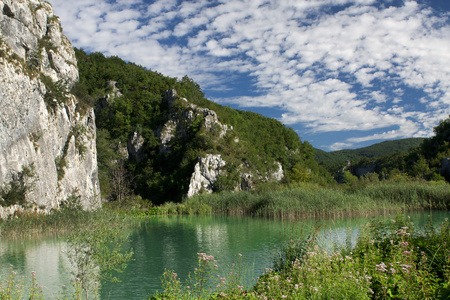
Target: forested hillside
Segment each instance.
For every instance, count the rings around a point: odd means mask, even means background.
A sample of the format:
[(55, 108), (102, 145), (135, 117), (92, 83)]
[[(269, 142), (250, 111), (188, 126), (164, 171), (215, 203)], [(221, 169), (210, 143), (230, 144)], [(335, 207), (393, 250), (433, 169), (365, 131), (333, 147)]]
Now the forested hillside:
[[(226, 164), (214, 187), (215, 191), (239, 189), (243, 173), (252, 178), (252, 187), (257, 188), (266, 182), (270, 182), (269, 173), (276, 172), (281, 164), (284, 175), (282, 182), (332, 180), (325, 172), (320, 173), (318, 164), (314, 161), (314, 149), (309, 143), (301, 141), (296, 133), (279, 122), (256, 113), (241, 111), (222, 106), (206, 99), (198, 84), (186, 76), (181, 79), (171, 78), (132, 63), (127, 63), (117, 57), (107, 57), (99, 53), (86, 54), (83, 50), (76, 49), (80, 80), (73, 90), (85, 105), (95, 106), (96, 115), (98, 160), (102, 194), (104, 199), (120, 200), (134, 193), (157, 204), (167, 201), (180, 201), (187, 192), (191, 176), (199, 158), (207, 154), (220, 154)], [(232, 129), (223, 134), (219, 127), (215, 130), (205, 130), (205, 118), (201, 115), (194, 115), (191, 120), (185, 116), (192, 114), (192, 105), (213, 110), (217, 115), (220, 122)], [(162, 146), (161, 133), (169, 119), (176, 120), (177, 135), (169, 144)], [(138, 156), (129, 155), (130, 144), (139, 139), (143, 141)], [(173, 89), (177, 91), (177, 100), (170, 104), (165, 96), (166, 92)], [(167, 148), (171, 151), (162, 150)]]
[[(375, 180), (374, 175), (370, 176), (368, 174), (376, 174), (376, 180), (399, 180), (420, 179), (436, 181), (450, 180), (450, 166), (448, 159), (450, 156), (450, 118), (439, 121), (439, 125), (434, 128), (435, 135), (431, 138), (423, 139), (419, 145), (408, 150), (400, 151), (377, 157), (378, 156), (371, 157), (367, 155), (358, 158), (350, 159), (351, 154), (358, 153), (362, 153), (361, 149), (348, 152), (340, 152), (339, 155), (346, 153), (350, 153), (348, 157), (350, 164), (342, 159), (340, 162), (322, 163), (337, 180), (342, 179), (345, 174), (349, 180), (350, 174), (360, 177), (368, 176)], [(419, 140), (416, 139), (407, 139), (405, 145), (412, 145)], [(376, 144), (374, 149), (378, 149), (384, 145), (388, 145), (393, 142)], [(406, 140), (399, 140), (400, 144)], [(381, 154), (381, 151), (376, 152)]]
[(315, 149), (315, 158), (318, 163), (341, 163), (350, 160), (358, 159), (363, 158), (376, 158), (395, 153), (400, 152), (404, 152), (408, 151), (412, 148), (418, 147), (426, 138), (409, 138), (407, 139), (402, 139), (390, 141), (386, 141), (372, 145), (367, 147), (356, 149), (347, 149), (329, 152), (324, 151), (319, 149)]

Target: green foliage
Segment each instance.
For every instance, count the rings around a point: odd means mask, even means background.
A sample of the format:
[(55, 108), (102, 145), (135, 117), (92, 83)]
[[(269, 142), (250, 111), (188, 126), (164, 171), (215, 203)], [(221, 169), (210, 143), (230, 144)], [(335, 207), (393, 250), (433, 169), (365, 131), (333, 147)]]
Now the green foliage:
[(309, 234), (307, 238), (303, 239), (290, 239), (283, 244), (280, 249), (275, 255), (273, 259), (273, 270), (278, 273), (284, 273), (289, 271), (293, 267), (295, 262), (297, 261), (301, 262), (303, 258), (307, 255), (307, 253), (316, 243), (317, 235), (317, 231)]
[(39, 68), (43, 58), (42, 52), (41, 54), (40, 49), (36, 49), (36, 50), (31, 51), (28, 55), (26, 63), (27, 63), (27, 67), (32, 71), (39, 71)]
[[(353, 172), (364, 168), (369, 169), (378, 174), (381, 180), (408, 181), (413, 181), (419, 178), (430, 181), (439, 181), (443, 178), (440, 173), (443, 159), (450, 156), (450, 118), (440, 121), (439, 125), (434, 128), (435, 136), (428, 139), (410, 139), (406, 140), (415, 142), (422, 141), (420, 145), (407, 151), (393, 153), (378, 157), (371, 157), (367, 156), (360, 158), (354, 157), (352, 163)], [(345, 163), (325, 163), (324, 166), (333, 174), (339, 174), (338, 170), (342, 169)], [(353, 153), (362, 153), (361, 151), (368, 148), (353, 150), (344, 150), (341, 152), (335, 152), (342, 154), (341, 160), (352, 159)], [(402, 145), (405, 140), (388, 142), (373, 145), (378, 147), (388, 146), (395, 142), (395, 145)], [(450, 178), (445, 179), (450, 182)], [(410, 145), (408, 142), (404, 145)]]
[(359, 181), (352, 186), (345, 185), (323, 186), (316, 184), (298, 184), (278, 189), (272, 189), (262, 192), (225, 192), (213, 194), (199, 194), (185, 201), (186, 206), (191, 202), (202, 203), (212, 207), (212, 213), (240, 214), (269, 217), (278, 217), (283, 218), (290, 217), (343, 216), (376, 214), (382, 212), (417, 209), (447, 209), (450, 205), (450, 185), (443, 183), (439, 184), (421, 181), (415, 182), (392, 183), (368, 180), (368, 182)]
[(223, 274), (219, 274), (220, 271), (213, 256), (202, 253), (197, 253), (198, 257), (198, 265), (189, 275), (187, 280), (183, 283), (176, 272), (166, 269), (161, 277), (161, 281), (163, 289), (163, 293), (158, 293), (149, 299), (155, 300), (165, 299), (240, 299), (243, 291), (245, 283), (243, 273), (246, 266), (243, 262), (242, 255), (238, 253), (238, 261), (228, 270)]
[(46, 103), (48, 108), (49, 108), (54, 112), (58, 105), (66, 103), (68, 100), (68, 93), (66, 85), (61, 81), (54, 82), (51, 78), (41, 74), (40, 79), (46, 88), (46, 94), (44, 95), (44, 99)]
[(84, 85), (79, 81), (77, 81), (74, 85), (71, 90), (71, 94), (75, 95), (77, 97), (78, 101), (77, 111), (78, 111), (83, 115), (85, 114), (88, 109), (93, 107), (95, 104), (95, 98), (90, 95), (89, 94), (85, 85)]
[[(73, 290), (61, 290), (59, 299), (99, 299), (100, 281), (117, 281), (116, 273), (123, 270), (133, 254), (128, 242), (128, 231), (136, 226), (135, 222), (126, 216), (120, 215), (109, 210), (85, 211), (79, 210), (79, 198), (75, 190), (62, 206), (60, 210), (54, 210), (49, 214), (25, 213), (18, 218), (0, 220), (0, 235), (2, 239), (15, 238), (35, 238), (43, 234), (62, 235), (67, 241), (67, 254), (72, 265), (73, 275)], [(26, 292), (24, 288), (23, 279), (18, 278), (12, 268), (6, 280), (0, 281), (0, 299), (24, 299)], [(27, 299), (43, 299), (42, 288), (37, 285), (36, 276), (33, 272)]]
[(55, 158), (55, 165), (57, 170), (58, 180), (59, 181), (63, 179), (65, 175), (65, 168), (67, 167), (67, 163), (66, 159), (71, 139), (73, 136), (75, 139), (75, 147), (79, 154), (82, 159), (84, 158), (84, 155), (87, 149), (83, 141), (83, 137), (86, 133), (86, 128), (82, 125), (78, 124), (73, 126), (67, 137), (65, 144), (60, 155)]
[(33, 164), (27, 166), (23, 166), (21, 171), (15, 173), (11, 173), (11, 179), (9, 184), (3, 185), (0, 189), (0, 206), (9, 206), (17, 204), (23, 206), (27, 204), (27, 195), (32, 192), (35, 186), (35, 181), (37, 180)]
[(115, 272), (121, 272), (126, 268), (127, 262), (131, 259), (133, 252), (127, 247), (128, 237), (126, 233), (119, 227), (112, 226), (109, 219), (102, 218), (98, 220), (90, 220), (80, 228), (72, 232), (66, 237), (68, 248), (67, 254), (71, 263), (74, 268), (73, 274), (76, 281), (79, 281), (85, 297), (88, 300), (91, 292), (98, 290), (99, 280), (106, 280), (116, 282), (119, 280), (115, 276)]
[[(277, 162), (281, 163), (285, 172), (295, 174), (298, 169), (307, 171), (307, 181), (320, 181), (318, 164), (314, 161), (314, 152), (312, 146), (306, 142), (302, 143), (295, 131), (274, 120), (255, 113), (239, 111), (219, 105), (206, 99), (199, 85), (186, 75), (180, 79), (167, 77), (132, 63), (127, 63), (117, 57), (106, 57), (100, 53), (88, 54), (81, 50), (76, 49), (80, 78), (78, 89), (82, 95), (88, 95), (88, 100), (101, 98), (96, 105), (96, 123), (101, 136), (97, 138), (99, 158), (99, 174), (103, 196), (111, 197), (112, 187), (110, 183), (114, 169), (107, 165), (107, 160), (114, 161), (111, 150), (117, 151), (117, 142), (125, 146), (136, 131), (144, 138), (142, 157), (138, 162), (131, 158), (123, 163), (133, 180), (130, 184), (131, 192), (156, 204), (160, 204), (167, 201), (180, 202), (189, 189), (190, 178), (199, 157), (209, 153), (220, 153), (227, 163), (226, 170), (215, 185), (214, 190), (232, 190), (241, 184), (240, 173), (245, 172), (254, 174), (253, 184), (257, 187), (264, 184), (269, 175), (278, 169)], [(234, 127), (224, 137), (220, 138), (221, 127), (217, 126), (207, 130), (205, 126), (205, 116), (200, 113), (194, 114), (192, 119), (186, 117), (193, 110), (181, 97), (187, 98), (189, 102), (216, 111), (220, 122)], [(168, 142), (169, 152), (161, 153), (161, 142), (156, 136), (169, 118), (176, 120), (176, 137)], [(170, 107), (163, 97), (168, 89), (176, 89), (179, 96)], [(113, 87), (106, 88), (108, 81), (115, 81), (120, 94), (106, 100), (104, 96), (112, 93)], [(293, 181), (300, 178), (294, 175)]]
[(61, 201), (60, 205), (60, 209), (77, 212), (76, 211), (82, 210), (81, 197), (79, 194), (79, 192), (78, 188), (75, 188), (69, 196), (65, 200)]

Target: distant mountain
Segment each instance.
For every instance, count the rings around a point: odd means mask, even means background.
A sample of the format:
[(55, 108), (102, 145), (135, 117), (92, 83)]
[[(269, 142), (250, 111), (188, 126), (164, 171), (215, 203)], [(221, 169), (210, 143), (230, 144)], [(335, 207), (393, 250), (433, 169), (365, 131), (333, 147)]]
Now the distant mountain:
[(404, 152), (419, 146), (426, 138), (409, 138), (403, 139), (390, 141), (386, 141), (372, 145), (367, 147), (356, 149), (348, 149), (330, 152), (327, 152), (319, 149), (315, 149), (315, 158), (318, 163), (334, 163), (343, 162), (347, 160), (353, 160), (365, 157), (366, 158), (375, 158), (398, 152)]

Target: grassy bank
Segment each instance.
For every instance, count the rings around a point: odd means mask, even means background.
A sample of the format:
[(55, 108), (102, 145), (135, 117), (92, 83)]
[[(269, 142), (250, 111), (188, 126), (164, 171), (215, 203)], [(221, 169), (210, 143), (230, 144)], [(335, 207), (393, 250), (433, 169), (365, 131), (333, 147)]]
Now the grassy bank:
[(16, 215), (12, 218), (4, 220), (0, 219), (0, 238), (38, 238), (43, 235), (64, 235), (71, 232), (90, 227), (95, 228), (97, 224), (107, 223), (112, 226), (116, 226), (125, 229), (130, 228), (139, 224), (135, 219), (125, 215), (121, 215), (109, 210), (102, 209), (93, 211), (88, 211), (63, 209), (53, 211), (49, 214), (39, 214), (31, 212), (24, 212)]
[(398, 212), (412, 210), (437, 209), (446, 209), (450, 207), (450, 185), (443, 183), (416, 182), (396, 183), (385, 183), (382, 182), (353, 189), (343, 186), (325, 187), (313, 184), (303, 184), (277, 190), (256, 193), (242, 192), (225, 192), (217, 194), (200, 194), (188, 200), (182, 205), (193, 208), (199, 207), (206, 211), (205, 207), (211, 207), (210, 211), (214, 213), (250, 215), (268, 217), (316, 217), (333, 216), (337, 217), (348, 216), (373, 215), (382, 212)]
[(294, 237), (288, 240), (274, 260), (274, 268), (261, 275), (254, 286), (245, 291), (239, 260), (231, 273), (216, 276), (215, 258), (199, 252), (199, 264), (186, 282), (179, 281), (177, 273), (167, 270), (162, 277), (163, 293), (152, 298), (157, 299), (448, 299), (450, 294), (450, 224), (447, 218), (437, 229), (430, 224), (423, 230), (416, 230), (407, 217), (401, 216), (385, 222), (374, 220), (363, 227), (354, 246), (350, 244), (337, 245), (332, 249), (324, 249), (319, 246), (313, 232), (308, 238), (299, 240)]

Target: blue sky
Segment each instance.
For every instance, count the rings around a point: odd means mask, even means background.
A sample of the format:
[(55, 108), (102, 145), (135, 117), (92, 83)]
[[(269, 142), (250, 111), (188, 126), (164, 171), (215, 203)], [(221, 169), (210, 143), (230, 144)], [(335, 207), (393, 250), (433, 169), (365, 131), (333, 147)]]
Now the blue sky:
[(302, 139), (311, 143), (314, 147), (328, 151), (350, 148), (359, 148), (386, 140), (414, 137), (427, 137), (433, 134), (432, 128), (450, 115), (450, 0), (444, 0), (224, 0), (198, 0), (194, 1), (166, 0), (50, 0), (56, 13), (61, 19), (65, 34), (72, 40), (73, 45), (89, 52), (98, 51), (108, 56), (115, 55), (166, 75), (180, 78), (187, 75), (199, 83), (208, 99), (237, 109), (254, 111), (279, 120), (296, 131)]

